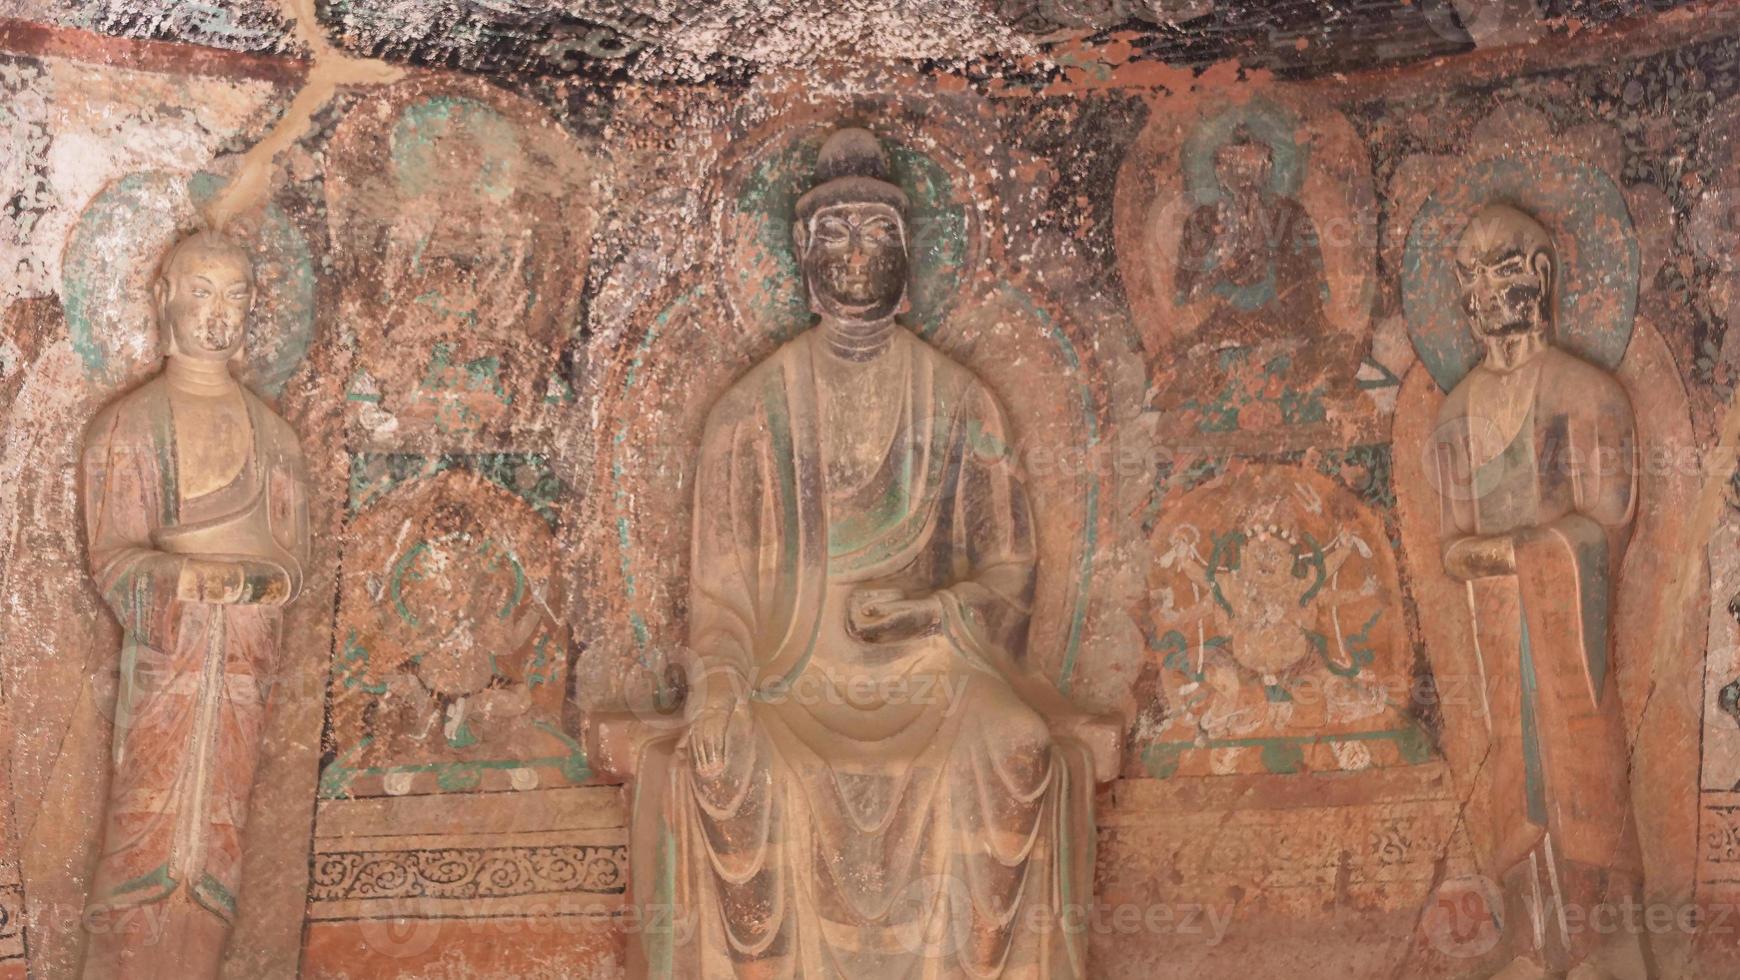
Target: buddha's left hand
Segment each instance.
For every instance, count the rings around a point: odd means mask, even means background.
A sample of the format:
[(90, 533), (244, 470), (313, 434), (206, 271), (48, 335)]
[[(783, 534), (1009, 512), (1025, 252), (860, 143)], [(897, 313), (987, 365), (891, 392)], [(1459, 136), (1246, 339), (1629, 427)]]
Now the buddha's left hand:
[(178, 598), (184, 601), (229, 605), (282, 605), (289, 596), (291, 583), (288, 574), (274, 563), (245, 559), (214, 559), (187, 557), (182, 560), (178, 584)]
[(897, 643), (932, 634), (940, 628), (942, 617), (942, 604), (934, 593), (910, 599), (897, 590), (869, 588), (857, 590), (851, 594), (848, 604), (847, 625), (849, 633), (862, 642), (873, 644)]

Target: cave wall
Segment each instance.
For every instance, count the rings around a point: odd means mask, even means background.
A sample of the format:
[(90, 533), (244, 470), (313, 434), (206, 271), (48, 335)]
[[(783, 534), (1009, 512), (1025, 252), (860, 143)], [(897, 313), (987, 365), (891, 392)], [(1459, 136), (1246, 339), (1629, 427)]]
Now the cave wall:
[[(1101, 791), (1094, 976), (1474, 976), (1494, 966), (1457, 900), (1476, 883), (1464, 744), (1479, 709), (1478, 684), (1455, 660), (1460, 597), (1438, 583), (1422, 450), (1458, 337), (1445, 301), (1446, 223), (1490, 195), (1520, 200), (1547, 218), (1576, 273), (1565, 322), (1632, 390), (1651, 465), (1620, 607), (1620, 654), (1635, 737), (1632, 777), (1664, 976), (1712, 976), (1731, 963), (1740, 862), (1740, 718), (1722, 709), (1722, 690), (1740, 675), (1729, 598), (1740, 588), (1723, 427), (1740, 360), (1726, 330), (1734, 290), (1735, 96), (1740, 93), (1740, 18), (1720, 8), (1396, 67), (1298, 77), (1220, 60), (1181, 69), (1146, 60), (1118, 33), (1092, 35), (1039, 69), (900, 64), (789, 68), (674, 81), (413, 67), (380, 84), (340, 85), (264, 164), (248, 151), (294, 116), (292, 101), (321, 72), (271, 15), (229, 26), (257, 40), (200, 47), (58, 16), (0, 22), (6, 304), (0, 327), (0, 613), (9, 806), (0, 887), (0, 975), (68, 976), (104, 782), (118, 632), (85, 576), (76, 491), (80, 427), (95, 409), (153, 369), (157, 344), (144, 297), (157, 255), (228, 187), (264, 173), (264, 192), (238, 212), (263, 274), (246, 378), (300, 431), (314, 480), (315, 571), (290, 617), (250, 826), (246, 889), (228, 972), (239, 977), (619, 976), (627, 930), (625, 801), (611, 760), (596, 757), (592, 719), (624, 710), (661, 722), (681, 651), (692, 467), (704, 410), (734, 379), (809, 321), (788, 244), (792, 205), (829, 130), (867, 124), (887, 142), (914, 206), (911, 328), (984, 376), (1008, 404), (1037, 505), (1041, 563), (1031, 661), (1081, 703), (1129, 718), (1122, 777)], [(1215, 153), (1239, 141), (1265, 147), (1273, 164), (1256, 238), (1224, 243), (1194, 233), (1221, 194)], [(419, 677), (437, 653), (487, 664), (512, 713), (434, 699)], [(1291, 654), (1200, 587), (1198, 569), (1275, 603), (1302, 643)], [(1301, 555), (1289, 583), (1245, 582), (1233, 549), (1266, 526)], [(1279, 271), (1251, 290), (1191, 277), (1217, 247), (1246, 248)]]

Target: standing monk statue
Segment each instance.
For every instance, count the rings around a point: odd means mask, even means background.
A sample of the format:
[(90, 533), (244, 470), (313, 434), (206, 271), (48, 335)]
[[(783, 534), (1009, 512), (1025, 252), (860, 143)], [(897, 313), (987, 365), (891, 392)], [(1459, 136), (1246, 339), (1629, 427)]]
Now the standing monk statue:
[(689, 643), (703, 669), (688, 689), (697, 714), (681, 740), (667, 740), (639, 764), (634, 885), (644, 919), (636, 974), (663, 978), (1072, 978), (1085, 976), (1085, 933), (1064, 929), (1092, 903), (1094, 772), (1084, 740), (1051, 735), (1068, 712), (1059, 695), (1024, 667), (1035, 572), (1034, 523), (1001, 406), (982, 381), (895, 322), (906, 301), (910, 253), (906, 195), (890, 181), (888, 155), (869, 131), (843, 128), (823, 145), (815, 185), (797, 201), (794, 242), (818, 325), (788, 343), (738, 381), (710, 410), (698, 460), (690, 573)]
[(1483, 865), (1503, 887), (1507, 934), (1518, 940), (1514, 960), (1499, 977), (1644, 978), (1646, 971), (1641, 936), (1635, 929), (1599, 930), (1592, 923), (1635, 920), (1619, 913), (1641, 896), (1642, 866), (1629, 792), (1628, 739), (1612, 659), (1617, 586), (1636, 509), (1638, 447), (1630, 398), (1616, 377), (1554, 344), (1554, 289), (1559, 266), (1551, 236), (1539, 222), (1512, 206), (1496, 204), (1483, 208), (1464, 229), (1455, 252), (1463, 306), (1485, 355), (1444, 401), (1432, 449), (1443, 499), (1443, 562), (1450, 577), (1466, 583), (1488, 696), (1491, 847)]
[(87, 910), (86, 978), (216, 978), (236, 907), (245, 817), (259, 755), (266, 698), (278, 662), (282, 611), (299, 593), (308, 556), (307, 479), (295, 432), (232, 376), (256, 293), (251, 261), (244, 248), (214, 233), (198, 233), (175, 245), (164, 261), (152, 295), (167, 354), (163, 372), (102, 409), (87, 428), (83, 461), (83, 500), (91, 575), (125, 632), (114, 726), (111, 779), (102, 850)]

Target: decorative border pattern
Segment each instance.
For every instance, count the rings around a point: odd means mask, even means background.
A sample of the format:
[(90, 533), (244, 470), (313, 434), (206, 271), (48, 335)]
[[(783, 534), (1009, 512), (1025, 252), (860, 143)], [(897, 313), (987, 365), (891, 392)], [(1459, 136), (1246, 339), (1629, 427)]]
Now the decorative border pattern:
[(628, 876), (626, 845), (556, 845), (482, 848), (436, 848), (395, 851), (326, 852), (315, 855), (310, 897), (314, 902), (368, 899), (436, 898), (468, 899), (503, 898), (570, 893), (614, 895), (624, 893)]
[(1698, 835), (1698, 858), (1694, 892), (1697, 903), (1704, 908), (1710, 924), (1731, 923), (1731, 918), (1740, 908), (1740, 792), (1707, 792), (1702, 793)]
[(1715, 884), (1740, 884), (1740, 845), (1740, 794), (1705, 794), (1703, 836), (1705, 864), (1711, 874), (1725, 871), (1725, 876), (1718, 880), (1705, 882)]
[(25, 955), (24, 936), (24, 906), (22, 885), (16, 866), (9, 863), (0, 864), (0, 963), (23, 959)]

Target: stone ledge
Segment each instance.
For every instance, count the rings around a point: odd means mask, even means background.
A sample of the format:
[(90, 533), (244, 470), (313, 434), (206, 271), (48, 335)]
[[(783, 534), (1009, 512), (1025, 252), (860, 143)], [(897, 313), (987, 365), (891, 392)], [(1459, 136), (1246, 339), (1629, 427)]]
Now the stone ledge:
[(1170, 822), (1179, 814), (1233, 810), (1250, 811), (1312, 809), (1414, 802), (1457, 802), (1448, 767), (1441, 759), (1419, 765), (1354, 771), (1284, 774), (1252, 774), (1164, 779), (1120, 779), (1099, 796), (1099, 824), (1102, 828)]
[(394, 836), (504, 834), (620, 828), (626, 826), (627, 810), (621, 786), (589, 786), (535, 790), (329, 800), (320, 802), (315, 825), (315, 839)]

